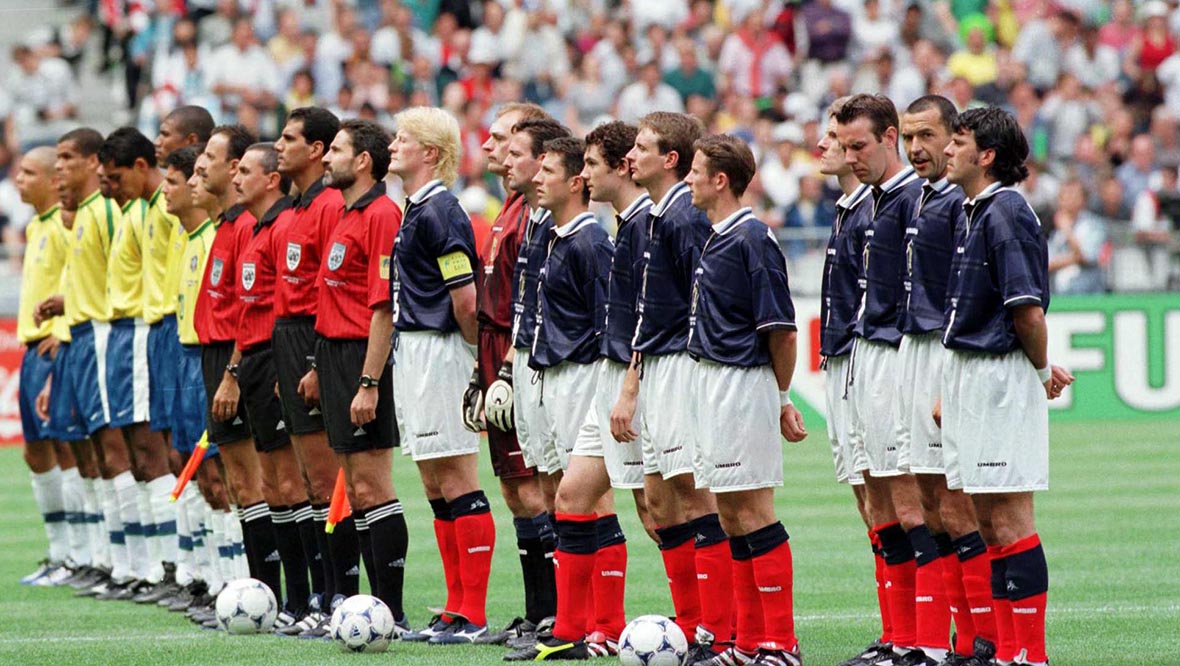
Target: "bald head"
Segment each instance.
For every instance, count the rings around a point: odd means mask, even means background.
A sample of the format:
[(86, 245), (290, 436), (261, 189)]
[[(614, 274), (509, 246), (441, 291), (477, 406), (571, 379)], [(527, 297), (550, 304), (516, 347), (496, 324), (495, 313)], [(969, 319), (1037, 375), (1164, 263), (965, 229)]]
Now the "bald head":
[(52, 207), (58, 200), (57, 182), (55, 169), (56, 151), (51, 147), (37, 147), (22, 155), (16, 174), (15, 183), (23, 201), (32, 206), (40, 213)]

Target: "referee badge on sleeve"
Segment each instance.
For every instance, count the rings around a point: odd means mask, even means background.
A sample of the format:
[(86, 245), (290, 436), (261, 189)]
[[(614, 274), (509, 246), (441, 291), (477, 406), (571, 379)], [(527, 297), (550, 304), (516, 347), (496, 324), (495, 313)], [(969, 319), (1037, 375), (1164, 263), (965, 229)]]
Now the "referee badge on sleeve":
[(330, 250), (328, 258), (328, 266), (329, 270), (335, 271), (339, 269), (345, 258), (346, 246), (342, 243), (338, 242), (334, 242)]
[(254, 285), (256, 276), (256, 267), (254, 262), (242, 263), (242, 286), (246, 291), (250, 291)]
[(293, 271), (299, 266), (301, 259), (301, 245), (298, 243), (288, 242), (286, 256), (286, 266), (289, 271)]
[(222, 259), (214, 257), (212, 267), (210, 273), (210, 281), (213, 286), (218, 286), (221, 280), (223, 273), (224, 263)]
[(380, 255), (380, 268), (379, 270), (381, 279), (388, 280), (390, 273), (390, 255)]

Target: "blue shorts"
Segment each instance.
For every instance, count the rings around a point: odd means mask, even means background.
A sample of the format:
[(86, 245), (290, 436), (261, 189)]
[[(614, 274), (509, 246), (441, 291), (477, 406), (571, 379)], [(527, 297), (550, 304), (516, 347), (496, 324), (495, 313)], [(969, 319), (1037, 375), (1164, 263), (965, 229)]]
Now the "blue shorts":
[(85, 426), (85, 432), (89, 435), (109, 425), (111, 413), (106, 383), (107, 350), (111, 327), (108, 322), (85, 322), (71, 327), (71, 345), (62, 374), (67, 391), (66, 398), (70, 407)]
[(177, 401), (178, 369), (177, 359), (181, 357), (181, 352), (175, 315), (170, 314), (165, 316), (161, 321), (151, 324), (148, 335), (147, 350), (147, 358), (151, 383), (149, 411), (152, 431), (167, 431), (173, 428), (172, 420)]
[[(177, 409), (173, 414), (172, 441), (173, 447), (184, 456), (190, 455), (206, 429), (207, 407), (206, 392), (202, 370), (202, 349), (200, 345), (182, 345), (177, 370), (178, 382), (176, 388), (178, 399), (176, 403)], [(218, 454), (218, 446), (211, 441), (205, 459)]]
[(57, 355), (52, 364), (53, 383), (51, 389), (49, 405), (50, 419), (47, 436), (68, 442), (85, 440), (87, 434), (85, 425), (72, 405), (70, 397), (70, 389), (66, 376), (66, 368), (72, 344), (64, 342), (59, 347)]
[(148, 325), (140, 318), (123, 318), (112, 321), (107, 350), (107, 361), (106, 380), (110, 399), (111, 427), (123, 427), (138, 423), (146, 423), (149, 419)]
[(36, 399), (50, 374), (54, 363), (48, 356), (42, 356), (37, 353), (39, 341), (28, 344), (21, 363), (19, 379), (19, 408), (21, 419), (24, 442), (36, 442), (53, 438), (49, 423), (40, 419), (35, 411)]

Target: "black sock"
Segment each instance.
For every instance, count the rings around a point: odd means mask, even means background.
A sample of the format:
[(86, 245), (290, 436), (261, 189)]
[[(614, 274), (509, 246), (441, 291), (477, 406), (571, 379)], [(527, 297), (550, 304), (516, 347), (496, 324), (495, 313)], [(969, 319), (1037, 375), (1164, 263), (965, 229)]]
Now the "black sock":
[[(332, 534), (328, 536), (328, 546), (331, 553), (332, 575), (334, 596), (350, 597), (359, 593), (360, 571), (360, 552), (359, 535), (354, 516), (350, 516), (337, 523)], [(329, 609), (332, 598), (326, 600), (326, 605)]]
[(325, 530), (326, 520), (329, 507), (325, 505), (311, 505), (310, 509), (312, 517), (309, 528), (310, 534), (303, 532), (303, 523), (301, 522), (301, 535), (304, 539), (308, 536), (314, 539), (319, 560), (319, 584), (316, 578), (316, 565), (309, 562), (312, 572), (312, 579), (313, 591), (322, 595), (321, 610), (325, 610), (329, 607), (331, 600), (335, 593), (335, 581), (332, 549), (329, 542), (330, 537)]
[(404, 614), (403, 603), (403, 593), (405, 562), (408, 545), (408, 531), (401, 504), (397, 499), (365, 510), (373, 557), (372, 566), (379, 582), (376, 587), (379, 591), (378, 595), (389, 607), (395, 619), (401, 618)]
[(244, 537), (247, 544), (247, 555), (251, 576), (261, 581), (271, 589), (280, 606), (282, 593), (281, 580), (281, 560), (271, 519), (270, 510), (264, 501), (242, 508), (242, 521)]
[(299, 536), (299, 540), (310, 579), (310, 593), (322, 595), (324, 588), (324, 581), (323, 564), (318, 543), (315, 539), (313, 513), (309, 502), (304, 502), (292, 505)]
[(282, 563), (286, 596), (286, 608), (294, 615), (303, 616), (310, 594), (310, 587), (308, 581), (308, 568), (294, 508), (287, 506), (272, 506), (271, 516), (275, 537)]
[(371, 544), (371, 537), (367, 522), (367, 515), (365, 511), (353, 509), (352, 516), (355, 521), (360, 554), (369, 583), (371, 596), (380, 597), (379, 580), (376, 576)]
[(553, 566), (553, 559), (556, 548), (556, 538), (553, 527), (556, 518), (552, 514), (542, 513), (532, 519), (540, 535), (541, 551), (534, 561), (533, 567), (536, 572), (537, 580), (537, 607), (536, 612), (543, 618), (555, 616), (557, 608), (557, 597), (555, 573)]
[(539, 535), (532, 519), (528, 518), (514, 518), (514, 527), (516, 532), (518, 552), (521, 566), (525, 601), (524, 618), (535, 624), (546, 616), (538, 613), (537, 602), (538, 583), (537, 568), (534, 563), (539, 560), (543, 559), (544, 553)]

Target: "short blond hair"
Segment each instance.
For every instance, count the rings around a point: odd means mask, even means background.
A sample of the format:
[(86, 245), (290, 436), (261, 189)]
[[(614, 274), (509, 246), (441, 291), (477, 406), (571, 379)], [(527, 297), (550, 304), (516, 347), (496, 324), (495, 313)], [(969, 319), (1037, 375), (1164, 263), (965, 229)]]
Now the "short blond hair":
[(448, 112), (440, 108), (428, 107), (414, 107), (402, 111), (395, 116), (395, 125), (398, 131), (405, 131), (425, 146), (438, 149), (438, 160), (434, 168), (434, 175), (449, 187), (457, 180), (461, 146), (460, 129), (457, 119)]

